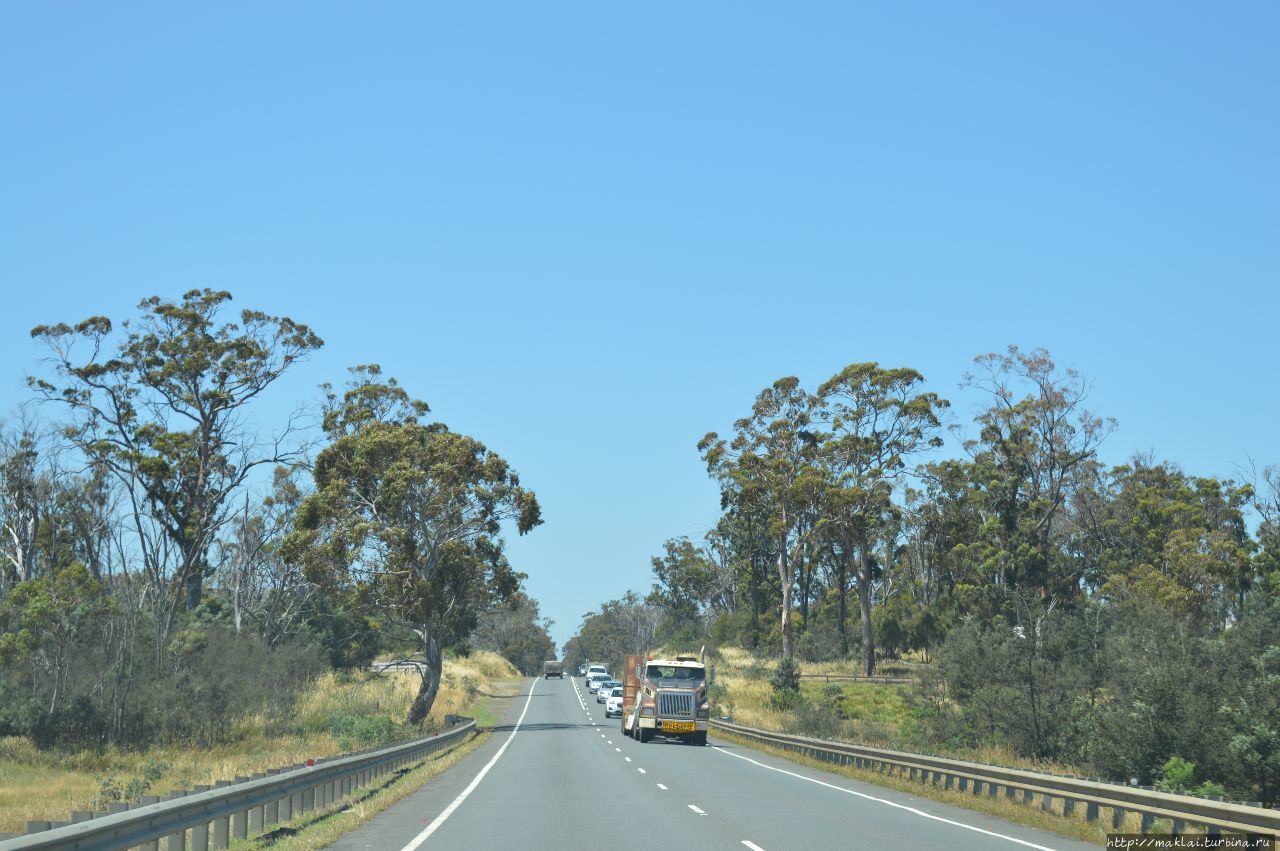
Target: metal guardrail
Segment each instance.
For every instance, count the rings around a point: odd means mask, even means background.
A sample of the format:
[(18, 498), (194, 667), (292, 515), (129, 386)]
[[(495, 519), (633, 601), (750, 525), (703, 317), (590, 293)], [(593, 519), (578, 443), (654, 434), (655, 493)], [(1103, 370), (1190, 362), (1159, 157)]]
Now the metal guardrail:
[(711, 727), (750, 740), (805, 754), (823, 761), (902, 775), (908, 779), (980, 795), (1003, 796), (1029, 804), (1039, 797), (1042, 810), (1050, 810), (1055, 798), (1063, 802), (1063, 815), (1070, 816), (1083, 804), (1087, 820), (1096, 821), (1103, 806), (1111, 810), (1113, 830), (1122, 826), (1127, 812), (1140, 814), (1142, 832), (1149, 832), (1155, 819), (1171, 820), (1175, 834), (1184, 831), (1187, 825), (1201, 825), (1210, 833), (1259, 833), (1280, 836), (1280, 810), (1162, 792), (1140, 788), (858, 745), (820, 740), (756, 729), (713, 718)]
[(815, 674), (808, 674), (802, 673), (798, 675), (803, 679), (820, 679), (826, 682), (857, 682), (881, 685), (905, 685), (919, 682), (918, 678), (907, 676), (882, 676)]
[(274, 825), (328, 806), (386, 774), (421, 760), (428, 754), (469, 737), (477, 729), (474, 720), (457, 717), (449, 729), (434, 736), (348, 756), (318, 760), (315, 765), (284, 769), (231, 785), (172, 794), (170, 800), (141, 806), (71, 824), (48, 827), (48, 823), (33, 823), (40, 831), (26, 834), (0, 842), (0, 851), (71, 851), (116, 851), (137, 846), (154, 851), (163, 838), (166, 849), (225, 849), (230, 839), (241, 839), (271, 830)]

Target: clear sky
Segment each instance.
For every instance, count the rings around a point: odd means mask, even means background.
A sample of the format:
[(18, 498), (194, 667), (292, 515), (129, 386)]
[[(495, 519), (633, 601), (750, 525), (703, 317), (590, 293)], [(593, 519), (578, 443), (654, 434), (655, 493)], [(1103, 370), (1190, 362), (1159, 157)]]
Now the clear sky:
[(956, 386), (976, 353), (1039, 345), (1095, 382), (1092, 406), (1121, 424), (1102, 449), (1108, 462), (1149, 450), (1195, 473), (1235, 477), (1247, 462), (1280, 463), (1277, 337), (1280, 295), (1280, 4), (1264, 3), (634, 3), (5, 3), (0, 23), (0, 411), (13, 412), (41, 353), (27, 335), (33, 324), (130, 314), (142, 297), (206, 286), (233, 291), (237, 303), (309, 322), (328, 344), (257, 409), (268, 426), (354, 363), (379, 362), (452, 427), (475, 435), (510, 460), (542, 500), (546, 524), (509, 548), (561, 644), (602, 600), (650, 586), (649, 559), (670, 535), (701, 535), (716, 518), (719, 502), (694, 446), (707, 430), (727, 431), (763, 386), (790, 373), (814, 385), (852, 361), (918, 368), (966, 421), (974, 404)]

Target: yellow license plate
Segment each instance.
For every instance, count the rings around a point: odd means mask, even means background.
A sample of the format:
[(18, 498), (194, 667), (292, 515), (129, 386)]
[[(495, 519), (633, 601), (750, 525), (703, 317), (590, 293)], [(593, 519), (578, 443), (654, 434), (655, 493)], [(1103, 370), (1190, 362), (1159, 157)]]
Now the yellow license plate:
[(689, 721), (662, 721), (662, 728), (663, 732), (676, 733), (687, 733), (696, 731), (696, 727), (695, 722)]

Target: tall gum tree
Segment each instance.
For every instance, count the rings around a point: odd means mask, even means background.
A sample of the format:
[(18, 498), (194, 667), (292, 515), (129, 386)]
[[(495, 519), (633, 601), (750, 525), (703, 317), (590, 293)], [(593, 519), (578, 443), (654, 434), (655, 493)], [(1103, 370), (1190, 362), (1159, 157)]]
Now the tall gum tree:
[(1115, 420), (1092, 415), (1085, 406), (1090, 386), (1074, 369), (1060, 370), (1045, 349), (1024, 352), (1012, 344), (1004, 354), (991, 353), (975, 358), (975, 369), (965, 375), (965, 386), (987, 393), (991, 405), (977, 416), (979, 437), (964, 444), (973, 461), (970, 470), (975, 490), (986, 506), (987, 515), (982, 542), (974, 544), (970, 557), (981, 561), (1006, 589), (1030, 587), (1047, 601), (1055, 596), (1071, 597), (1078, 591), (1080, 575), (1062, 561), (1057, 543), (1067, 532), (1067, 508), (1073, 494), (1096, 478), (1096, 449), (1115, 426)]
[(845, 563), (853, 565), (859, 598), (864, 670), (869, 677), (874, 673), (876, 657), (871, 618), (872, 588), (879, 565), (873, 551), (883, 536), (880, 532), (897, 518), (898, 510), (893, 501), (894, 490), (908, 468), (908, 461), (919, 452), (941, 446), (939, 413), (950, 405), (934, 393), (917, 390), (924, 380), (921, 374), (909, 368), (884, 369), (875, 363), (852, 363), (819, 387), (818, 394), (823, 403), (819, 417), (830, 430), (822, 435), (821, 456), (829, 474), (827, 535), (838, 543), (840, 598), (840, 614), (843, 624)]
[(767, 518), (769, 533), (775, 541), (775, 567), (781, 587), (781, 628), (784, 658), (793, 657), (792, 591), (797, 579), (796, 566), (800, 551), (824, 527), (826, 520), (817, 509), (821, 504), (823, 474), (819, 467), (817, 439), (812, 431), (813, 411), (819, 400), (801, 387), (797, 377), (783, 377), (757, 395), (751, 414), (735, 422), (733, 440), (726, 440), (711, 431), (697, 444), (710, 474), (720, 480), (724, 497), (761, 507)]
[(429, 411), (425, 402), (413, 399), (392, 379), (383, 379), (378, 365), (354, 367), (352, 380), (341, 394), (329, 389), (323, 426), (329, 442), (314, 461), (315, 490), (300, 503), (296, 524), (285, 545), (285, 557), (302, 564), (309, 580), (380, 612), (383, 617), (415, 631), (421, 640), (422, 681), (406, 720), (420, 724), (428, 715), (439, 690), (444, 645), (465, 638), (475, 626), (478, 614), (496, 599), (511, 597), (519, 588), (521, 575), (511, 570), (502, 551), (502, 524), (511, 522), (522, 535), (543, 522), (535, 494), (524, 488), (508, 463), (475, 439), (423, 419)]
[(63, 433), (93, 464), (110, 471), (123, 486), (138, 537), (137, 555), (152, 587), (157, 626), (157, 652), (163, 653), (178, 606), (194, 609), (200, 602), (203, 580), (210, 574), (209, 549), (220, 528), (229, 520), (231, 498), (256, 467), (290, 462), (297, 454), (283, 446), (289, 430), (263, 441), (244, 424), (245, 409), (297, 362), (324, 344), (306, 325), (254, 310), (241, 310), (238, 322), (221, 322), (221, 314), (232, 297), (229, 292), (206, 289), (187, 291), (179, 302), (169, 302), (155, 295), (139, 303), (140, 319), (122, 323), (123, 336), (116, 340), (112, 321), (99, 315), (75, 324), (38, 325), (30, 334), (48, 346), (55, 380), (30, 377), (27, 382), (40, 399), (64, 405), (71, 415)]

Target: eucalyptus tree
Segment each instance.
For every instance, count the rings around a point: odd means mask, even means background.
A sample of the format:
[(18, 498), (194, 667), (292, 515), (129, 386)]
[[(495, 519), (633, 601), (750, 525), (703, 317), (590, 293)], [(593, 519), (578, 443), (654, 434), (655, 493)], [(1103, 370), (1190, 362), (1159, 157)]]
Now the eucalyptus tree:
[(44, 499), (40, 468), (41, 460), (37, 436), (30, 428), (25, 427), (0, 435), (0, 599), (20, 583), (34, 578), (37, 572), (41, 526), (44, 519)]
[(823, 480), (813, 414), (819, 400), (802, 388), (796, 377), (783, 377), (758, 394), (750, 415), (734, 422), (734, 437), (729, 441), (710, 431), (698, 444), (709, 473), (721, 482), (722, 490), (732, 498), (763, 510), (769, 535), (775, 543), (775, 565), (782, 596), (780, 618), (784, 659), (795, 654), (791, 607), (799, 552), (827, 523), (820, 510)]
[[(907, 472), (910, 459), (922, 451), (941, 446), (939, 414), (950, 404), (933, 393), (918, 391), (925, 378), (917, 371), (907, 368), (885, 369), (874, 363), (855, 363), (846, 367), (819, 387), (818, 394), (822, 401), (821, 418), (827, 429), (821, 444), (821, 456), (829, 475), (824, 500), (828, 507), (827, 536), (835, 542), (842, 564), (849, 564), (856, 579), (861, 616), (863, 665), (868, 677), (875, 672), (875, 646), (871, 620), (872, 588), (883, 562), (875, 553), (877, 543), (885, 539), (884, 531), (898, 519), (899, 510), (893, 500), (895, 488)], [(840, 593), (840, 615), (843, 624), (845, 573), (841, 567), (837, 580)]]
[(429, 713), (439, 688), (445, 645), (465, 639), (474, 628), (479, 612), (494, 601), (517, 592), (521, 576), (511, 569), (502, 550), (502, 524), (510, 521), (522, 535), (541, 523), (540, 507), (533, 492), (524, 488), (508, 463), (477, 440), (423, 419), (430, 410), (424, 401), (412, 399), (394, 379), (383, 379), (379, 366), (353, 368), (353, 378), (341, 395), (329, 388), (323, 423), (328, 443), (317, 456), (313, 471), (315, 488), (300, 504), (295, 528), (286, 541), (286, 556), (303, 565), (308, 579), (418, 633), (424, 662), (419, 690), (408, 715), (408, 723), (420, 723)]
[[(98, 315), (74, 324), (39, 325), (30, 333), (49, 347), (53, 380), (31, 377), (27, 381), (40, 399), (66, 406), (70, 417), (63, 434), (94, 464), (109, 470), (122, 484), (138, 540), (135, 549), (152, 586), (152, 604), (156, 608), (157, 652), (163, 652), (178, 606), (194, 609), (200, 602), (203, 581), (210, 573), (208, 553), (219, 529), (227, 522), (232, 497), (257, 466), (286, 462), (294, 454), (282, 447), (283, 434), (264, 442), (245, 423), (245, 409), (300, 360), (323, 344), (306, 325), (254, 310), (241, 310), (238, 322), (219, 320), (232, 294), (206, 289), (187, 291), (177, 303), (154, 296), (140, 302), (141, 318), (122, 323), (123, 336), (115, 340), (112, 320)], [(171, 566), (163, 556), (171, 552), (177, 563)]]
[(965, 385), (986, 394), (992, 404), (978, 415), (979, 436), (964, 443), (971, 457), (972, 488), (984, 504), (986, 517), (978, 546), (970, 547), (970, 557), (979, 559), (983, 573), (994, 576), (1006, 588), (1028, 586), (1046, 598), (1073, 594), (1081, 578), (1065, 568), (1059, 543), (1068, 528), (1066, 510), (1074, 492), (1089, 485), (1096, 467), (1096, 451), (1116, 421), (1094, 415), (1085, 408), (1089, 386), (1074, 369), (1060, 370), (1044, 348), (1025, 353), (1011, 344), (1005, 354), (992, 353), (976, 357), (974, 370), (965, 374)]
[(253, 505), (246, 494), (239, 511), (227, 526), (228, 532), (216, 543), (218, 587), (231, 603), (232, 624), (237, 634), (251, 625), (268, 645), (274, 645), (296, 631), (295, 627), (305, 619), (309, 599), (318, 589), (303, 576), (300, 566), (283, 558), (282, 541), (292, 528), (303, 494), (296, 479), (301, 468), (280, 466), (274, 471), (273, 490), (259, 505)]
[(655, 593), (660, 603), (677, 617), (700, 619), (711, 617), (733, 611), (737, 576), (725, 547), (715, 545), (719, 540), (713, 533), (708, 535), (709, 547), (698, 547), (686, 537), (669, 539), (664, 544), (664, 554), (651, 558), (651, 564), (656, 582)]

